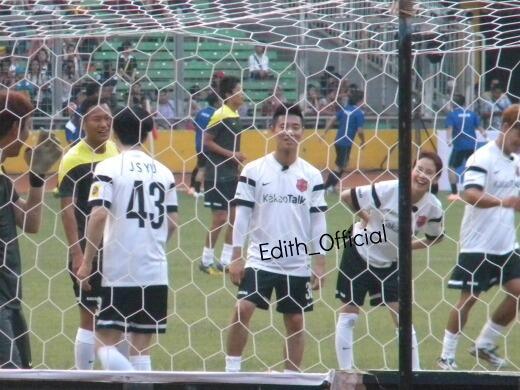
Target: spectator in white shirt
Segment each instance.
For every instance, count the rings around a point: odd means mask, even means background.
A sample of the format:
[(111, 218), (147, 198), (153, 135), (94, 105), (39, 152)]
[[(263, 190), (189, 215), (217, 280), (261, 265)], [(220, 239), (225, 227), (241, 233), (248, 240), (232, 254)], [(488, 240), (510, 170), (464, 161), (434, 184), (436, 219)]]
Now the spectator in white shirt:
[(249, 65), (250, 77), (253, 79), (266, 79), (270, 77), (269, 63), (269, 59), (265, 52), (265, 47), (256, 45), (255, 48), (255, 53), (251, 54), (249, 58)]
[(159, 92), (157, 112), (157, 115), (155, 119), (157, 124), (159, 128), (166, 129), (171, 129), (177, 115), (176, 112), (175, 102), (172, 98), (171, 89), (164, 89)]

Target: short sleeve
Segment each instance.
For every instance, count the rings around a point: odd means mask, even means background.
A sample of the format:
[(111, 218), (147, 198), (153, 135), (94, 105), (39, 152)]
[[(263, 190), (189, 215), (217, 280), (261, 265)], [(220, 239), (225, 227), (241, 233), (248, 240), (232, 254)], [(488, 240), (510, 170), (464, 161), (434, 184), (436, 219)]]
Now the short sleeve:
[(170, 183), (167, 190), (166, 191), (165, 201), (166, 207), (167, 212), (170, 213), (177, 212), (178, 210), (178, 202), (176, 189), (176, 185), (174, 180), (173, 175), (172, 175)]
[(96, 167), (94, 173), (93, 181), (90, 190), (88, 201), (90, 207), (99, 206), (103, 206), (109, 208), (111, 207), (113, 199), (113, 176), (106, 164), (100, 163)]
[(435, 206), (430, 214), (429, 218), (425, 226), (424, 231), (425, 237), (430, 240), (434, 240), (443, 235), (444, 230), (443, 225), (443, 211), (439, 206)]
[(58, 186), (59, 196), (63, 198), (68, 197), (73, 197), (76, 181), (73, 176), (73, 169), (66, 172), (62, 172), (64, 169), (63, 165), (63, 161), (59, 168), (60, 173), (59, 174), (60, 179)]
[(254, 208), (255, 202), (255, 194), (257, 183), (254, 177), (253, 170), (249, 165), (246, 165), (240, 175), (235, 196), (233, 200), (233, 204), (237, 206), (244, 206)]
[(382, 202), (386, 199), (388, 192), (392, 189), (391, 181), (383, 181), (370, 185), (355, 187), (351, 189), (351, 196), (353, 204), (354, 211), (365, 210), (380, 209)]
[(327, 209), (327, 204), (325, 200), (325, 190), (323, 180), (321, 175), (318, 171), (316, 175), (313, 179), (313, 185), (311, 193), (310, 212), (312, 213), (321, 212), (325, 212)]
[(487, 164), (482, 161), (478, 161), (474, 154), (467, 160), (466, 165), (466, 169), (464, 174), (463, 185), (464, 190), (474, 188), (476, 188), (480, 190), (484, 190), (486, 182), (486, 178), (488, 170)]

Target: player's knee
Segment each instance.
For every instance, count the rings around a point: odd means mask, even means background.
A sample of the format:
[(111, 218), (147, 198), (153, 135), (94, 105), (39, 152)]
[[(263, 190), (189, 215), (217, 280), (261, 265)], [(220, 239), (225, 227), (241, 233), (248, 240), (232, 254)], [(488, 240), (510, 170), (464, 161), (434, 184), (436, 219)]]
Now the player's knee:
[(469, 311), (474, 305), (477, 300), (477, 296), (473, 295), (462, 295), (458, 303), (457, 304), (457, 310), (464, 312), (469, 312)]
[(300, 314), (297, 314), (293, 315), (286, 315), (286, 319), (285, 322), (287, 331), (289, 334), (293, 334), (299, 332), (303, 330), (304, 326), (303, 316)]
[(218, 228), (221, 227), (227, 223), (228, 215), (229, 214), (225, 211), (215, 211), (213, 217), (213, 223), (214, 227)]
[(246, 326), (248, 326), (250, 320), (256, 307), (253, 303), (245, 300), (240, 300), (237, 302), (236, 309), (236, 322), (238, 322)]

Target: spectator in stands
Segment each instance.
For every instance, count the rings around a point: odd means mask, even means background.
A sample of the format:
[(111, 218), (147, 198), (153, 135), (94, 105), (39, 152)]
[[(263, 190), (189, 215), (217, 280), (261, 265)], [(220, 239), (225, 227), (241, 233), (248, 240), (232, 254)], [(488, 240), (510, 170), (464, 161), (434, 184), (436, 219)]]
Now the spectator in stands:
[(492, 80), (491, 78), (489, 89), (483, 92), (481, 96), (482, 99), (486, 101), (492, 101), (492, 91), (496, 86), (500, 86), (501, 84), (500, 80), (497, 78), (493, 78)]
[(322, 108), (322, 102), (320, 101), (320, 97), (319, 92), (315, 85), (309, 84), (307, 87), (307, 96), (303, 99), (304, 103), (304, 116), (316, 116)]
[(132, 84), (129, 94), (126, 94), (125, 99), (128, 106), (136, 106), (140, 107), (148, 112), (151, 112), (151, 107), (150, 100), (146, 93), (142, 89), (140, 82), (137, 81)]
[(118, 64), (118, 68), (120, 76), (125, 80), (131, 83), (135, 80), (137, 68), (137, 62), (135, 58), (132, 54), (133, 50), (133, 47), (130, 41), (124, 41), (121, 47), (121, 53), (119, 57)]
[(90, 62), (87, 69), (87, 74), (94, 80), (99, 83), (102, 82), (102, 78), (99, 72), (98, 71), (98, 64), (95, 62)]
[(156, 124), (160, 129), (172, 129), (177, 117), (175, 102), (172, 97), (173, 90), (171, 88), (167, 88), (159, 91), (157, 113), (155, 118)]
[[(114, 77), (102, 83), (101, 92), (101, 98), (109, 105), (111, 112), (118, 112), (118, 107), (117, 96), (115, 92), (115, 88), (117, 84), (117, 79)], [(96, 93), (99, 93), (99, 87), (97, 84), (93, 84), (97, 91)]]
[(328, 116), (335, 115), (338, 110), (341, 106), (338, 102), (337, 90), (330, 90), (326, 96), (320, 99), (320, 109), (321, 107), (320, 114)]
[(63, 78), (67, 81), (72, 82), (78, 79), (80, 75), (80, 60), (79, 56), (75, 51), (75, 44), (70, 43), (65, 46), (65, 53), (63, 57), (62, 70), (63, 68)]
[(51, 67), (48, 50), (45, 48), (41, 48), (37, 53), (36, 57), (40, 65), (41, 72), (44, 74), (47, 79), (50, 78)]
[(250, 77), (253, 79), (258, 79), (262, 80), (270, 77), (269, 59), (267, 55), (265, 46), (257, 45), (254, 53), (250, 55), (249, 60), (249, 67)]
[(327, 66), (325, 71), (320, 78), (321, 96), (327, 96), (332, 91), (337, 89), (339, 85), (339, 81), (341, 77), (336, 71), (334, 66)]
[(285, 103), (286, 99), (285, 98), (283, 89), (279, 86), (276, 86), (273, 90), (269, 98), (263, 103), (262, 108), (262, 116), (272, 117), (277, 108), (281, 105)]
[(489, 128), (493, 131), (500, 131), (502, 124), (502, 114), (508, 107), (512, 105), (511, 101), (507, 95), (505, 94), (501, 85), (495, 85), (491, 91), (491, 100), (484, 102), (482, 117), (489, 120)]

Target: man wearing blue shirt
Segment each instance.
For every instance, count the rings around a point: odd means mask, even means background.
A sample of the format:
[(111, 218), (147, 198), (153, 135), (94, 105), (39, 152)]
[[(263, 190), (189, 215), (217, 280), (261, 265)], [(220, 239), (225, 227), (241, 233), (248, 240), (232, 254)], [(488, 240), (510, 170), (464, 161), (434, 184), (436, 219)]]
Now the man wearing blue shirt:
[(459, 94), (454, 96), (453, 100), (455, 104), (455, 108), (447, 115), (445, 124), (447, 129), (448, 146), (452, 146), (452, 151), (449, 160), (449, 179), (451, 187), (451, 193), (448, 197), (448, 200), (455, 201), (459, 199), (457, 184), (459, 180), (456, 170), (465, 163), (468, 158), (473, 154), (476, 149), (477, 143), (476, 129), (477, 129), (485, 136), (484, 130), (480, 126), (480, 117), (474, 112), (465, 108), (465, 97)]
[(200, 194), (202, 180), (204, 175), (205, 157), (202, 151), (202, 143), (203, 133), (216, 109), (220, 106), (219, 99), (215, 93), (210, 93), (206, 99), (208, 106), (198, 112), (194, 120), (195, 128), (195, 144), (197, 155), (197, 163), (191, 175), (190, 193), (196, 197)]
[(361, 141), (359, 147), (362, 148), (365, 142), (363, 130), (365, 117), (363, 112), (360, 107), (363, 103), (364, 95), (362, 90), (353, 90), (350, 95), (348, 104), (337, 112), (336, 116), (332, 118), (326, 123), (325, 130), (325, 135), (337, 120), (338, 126), (338, 130), (336, 136), (334, 145), (336, 150), (336, 170), (330, 173), (325, 183), (325, 189), (335, 186), (339, 181), (344, 171), (348, 164), (349, 157), (356, 134), (359, 134)]

